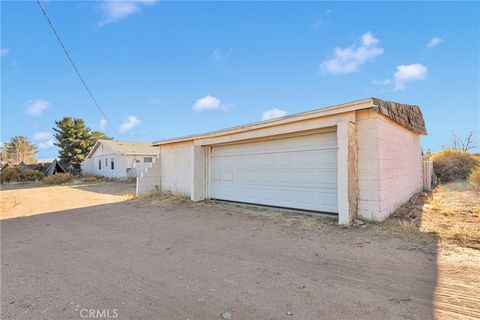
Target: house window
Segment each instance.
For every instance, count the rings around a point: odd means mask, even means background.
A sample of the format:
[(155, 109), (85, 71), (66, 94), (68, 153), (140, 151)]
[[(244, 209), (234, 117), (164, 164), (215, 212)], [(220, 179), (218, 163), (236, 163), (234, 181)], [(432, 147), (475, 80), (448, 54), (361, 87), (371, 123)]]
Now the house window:
[(98, 169), (101, 170), (101, 159), (99, 159), (98, 162)]
[(140, 163), (140, 159), (139, 161), (138, 159), (134, 162), (139, 163)]
[(108, 158), (105, 158), (105, 167), (108, 168)]
[(151, 163), (152, 161), (152, 157), (144, 157), (144, 162), (147, 163)]
[(111, 162), (111, 169), (114, 170), (114, 160), (112, 157)]

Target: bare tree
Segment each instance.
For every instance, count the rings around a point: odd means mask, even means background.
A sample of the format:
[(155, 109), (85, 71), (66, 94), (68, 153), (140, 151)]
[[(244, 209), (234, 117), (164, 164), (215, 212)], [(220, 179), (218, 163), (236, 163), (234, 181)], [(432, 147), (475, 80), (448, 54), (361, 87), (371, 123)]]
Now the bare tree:
[(457, 135), (452, 131), (451, 144), (451, 148), (457, 150), (465, 151), (469, 151), (478, 147), (476, 143), (474, 141), (474, 136), (473, 131), (469, 131), (466, 136), (466, 137), (462, 139), (462, 138)]

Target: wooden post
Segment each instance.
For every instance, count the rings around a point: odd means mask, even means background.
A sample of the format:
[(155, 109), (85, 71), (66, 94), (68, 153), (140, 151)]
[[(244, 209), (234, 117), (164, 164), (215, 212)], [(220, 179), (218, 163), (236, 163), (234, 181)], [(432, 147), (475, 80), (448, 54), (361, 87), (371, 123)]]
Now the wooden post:
[(423, 161), (423, 187), (425, 191), (430, 191), (432, 190), (432, 186), (433, 166), (433, 162), (429, 160), (425, 160), (427, 161)]

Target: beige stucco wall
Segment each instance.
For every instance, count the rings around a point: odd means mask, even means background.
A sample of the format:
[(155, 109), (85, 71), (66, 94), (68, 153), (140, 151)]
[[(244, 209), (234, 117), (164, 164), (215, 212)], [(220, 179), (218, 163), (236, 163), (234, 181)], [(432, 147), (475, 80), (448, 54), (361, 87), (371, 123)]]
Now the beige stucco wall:
[(164, 145), (160, 146), (161, 179), (161, 188), (163, 192), (168, 192), (176, 194), (180, 194), (190, 196), (193, 183), (193, 141), (184, 142)]
[(420, 141), (419, 135), (410, 131), (384, 116), (372, 110), (357, 111), (358, 170), (358, 215), (366, 219), (380, 221), (384, 220), (399, 206), (408, 200), (414, 194), (422, 189), (422, 162)]

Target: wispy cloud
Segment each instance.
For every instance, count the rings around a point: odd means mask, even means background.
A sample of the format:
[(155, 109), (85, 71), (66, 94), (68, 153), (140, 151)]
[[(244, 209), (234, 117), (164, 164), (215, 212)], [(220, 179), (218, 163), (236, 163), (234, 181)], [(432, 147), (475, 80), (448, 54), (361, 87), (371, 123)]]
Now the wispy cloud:
[(99, 23), (100, 26), (106, 25), (128, 17), (129, 16), (135, 13), (141, 12), (143, 6), (155, 4), (155, 0), (107, 0), (102, 3), (100, 7), (103, 13), (104, 17)]
[(387, 79), (383, 80), (374, 80), (371, 82), (375, 85), (384, 86), (388, 85), (392, 82), (391, 79)]
[(417, 64), (401, 65), (397, 66), (396, 69), (397, 71), (394, 73), (393, 78), (394, 79), (390, 78), (382, 80), (373, 80), (372, 84), (380, 86), (386, 88), (390, 88), (396, 91), (401, 90), (405, 90), (407, 87), (407, 83), (426, 79), (428, 74), (428, 68), (422, 64), (416, 63)]
[(108, 125), (108, 121), (105, 119), (101, 119), (99, 123), (99, 126), (100, 130), (104, 130), (106, 129)]
[(432, 37), (430, 41), (428, 42), (427, 47), (428, 48), (430, 49), (435, 47), (442, 43), (443, 41), (443, 39), (438, 37)]
[(287, 115), (287, 112), (283, 110), (275, 108), (272, 108), (272, 109), (265, 111), (262, 115), (262, 120), (269, 120), (285, 116)]
[(233, 51), (233, 49), (221, 49), (217, 48), (213, 51), (212, 56), (212, 61), (217, 62), (221, 62), (225, 60), (230, 56)]
[(384, 49), (378, 46), (380, 41), (370, 32), (365, 32), (360, 39), (360, 44), (353, 44), (346, 48), (335, 48), (333, 57), (323, 62), (320, 67), (324, 73), (337, 74), (348, 74), (356, 72), (359, 70), (360, 66), (367, 62), (384, 53)]
[(328, 25), (328, 22), (326, 20), (322, 19), (319, 19), (315, 20), (312, 24), (313, 28), (317, 29), (324, 26)]
[(221, 100), (213, 96), (209, 95), (206, 96), (198, 99), (197, 99), (192, 109), (194, 111), (201, 112), (199, 111), (213, 110), (217, 110), (228, 111), (229, 107), (229, 104), (222, 104)]
[(0, 48), (0, 56), (2, 56), (2, 57), (10, 53), (10, 49), (6, 48)]
[(140, 124), (141, 120), (134, 116), (130, 116), (127, 116), (126, 120), (121, 124), (118, 131), (122, 134), (130, 131), (138, 125)]
[(32, 137), (32, 139), (40, 149), (49, 149), (54, 146), (54, 138), (53, 138), (51, 133), (49, 132), (35, 132)]
[(394, 77), (395, 83), (394, 90), (402, 90), (406, 89), (406, 85), (408, 82), (422, 80), (426, 79), (428, 73), (428, 69), (426, 66), (416, 63), (418, 64), (402, 65), (396, 66), (397, 72), (394, 73)]
[(30, 100), (26, 102), (25, 103), (25, 113), (28, 115), (33, 116), (37, 116), (37, 117), (41, 116), (44, 110), (48, 108), (50, 104), (48, 101), (41, 99), (36, 99), (34, 100)]

